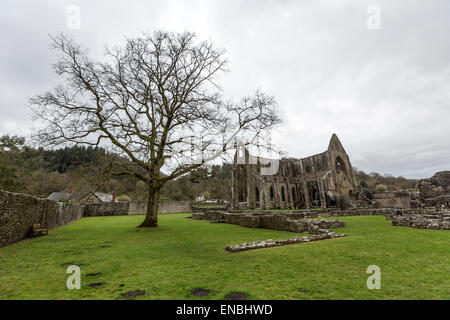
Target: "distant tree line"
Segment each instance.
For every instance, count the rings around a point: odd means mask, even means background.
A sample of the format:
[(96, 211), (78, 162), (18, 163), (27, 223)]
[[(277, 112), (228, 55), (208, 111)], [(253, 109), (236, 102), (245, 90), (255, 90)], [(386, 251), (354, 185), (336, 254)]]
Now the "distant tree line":
[(107, 192), (117, 188), (117, 192), (127, 192), (133, 189), (135, 183), (129, 179), (125, 181), (117, 180), (102, 181), (101, 169), (108, 157), (114, 156), (107, 153), (106, 149), (80, 146), (75, 146), (52, 150), (46, 150), (42, 148), (35, 148), (25, 143), (25, 138), (5, 135), (0, 138), (0, 190), (25, 193), (42, 197), (46, 197), (53, 192), (91, 191), (95, 190)]
[[(36, 196), (46, 197), (53, 192), (69, 192), (98, 191), (126, 196), (132, 201), (145, 201), (148, 193), (147, 185), (141, 181), (129, 176), (115, 176), (109, 177), (104, 175), (105, 165), (118, 155), (108, 152), (103, 148), (88, 146), (75, 146), (52, 150), (36, 148), (26, 144), (23, 137), (5, 135), (0, 138), (0, 190), (32, 194)], [(205, 166), (168, 183), (163, 187), (161, 199), (180, 200), (193, 200), (203, 193), (212, 198), (229, 200), (231, 192), (231, 164)]]
[[(68, 147), (52, 150), (37, 148), (27, 145), (23, 137), (5, 135), (0, 138), (0, 190), (26, 193), (46, 197), (53, 192), (98, 191), (126, 196), (132, 201), (145, 201), (148, 193), (147, 184), (130, 176), (103, 176), (105, 166), (112, 158), (119, 157), (115, 154), (109, 153), (103, 148), (79, 146)], [(167, 183), (161, 190), (161, 199), (180, 200), (194, 200), (202, 194), (211, 199), (231, 200), (231, 183), (232, 165), (228, 163), (204, 166)], [(368, 174), (355, 168), (355, 175), (359, 185), (373, 192), (384, 190), (399, 190), (414, 189), (419, 181), (372, 172)]]
[(376, 172), (372, 172), (368, 174), (361, 170), (354, 168), (355, 175), (356, 179), (361, 187), (365, 188), (372, 192), (393, 191), (397, 191), (411, 189), (416, 189), (419, 180), (415, 179), (408, 179), (401, 176), (396, 177), (389, 174), (381, 174)]

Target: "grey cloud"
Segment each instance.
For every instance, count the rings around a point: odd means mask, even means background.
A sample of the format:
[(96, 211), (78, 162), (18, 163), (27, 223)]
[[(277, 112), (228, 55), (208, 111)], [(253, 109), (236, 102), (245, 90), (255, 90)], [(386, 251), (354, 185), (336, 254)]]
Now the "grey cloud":
[[(450, 44), (448, 40), (450, 28), (450, 3), (446, 1), (375, 1), (381, 10), (381, 30), (368, 30), (366, 26), (366, 9), (373, 1), (224, 1), (127, 1), (122, 2), (98, 1), (31, 1), (6, 1), (0, 14), (0, 33), (2, 41), (0, 56), (0, 133), (29, 133), (33, 124), (26, 108), (27, 98), (53, 86), (58, 81), (49, 66), (55, 58), (49, 48), (48, 35), (59, 31), (71, 31), (76, 39), (84, 43), (96, 57), (100, 57), (105, 44), (120, 44), (124, 38), (138, 35), (143, 31), (162, 28), (177, 31), (191, 30), (204, 38), (210, 38), (228, 51), (232, 70), (223, 80), (224, 94), (228, 97), (238, 98), (259, 88), (275, 96), (279, 103), (284, 123), (281, 127), (281, 148), (294, 158), (306, 156), (325, 150), (332, 133), (337, 133), (351, 157), (353, 164), (361, 169), (411, 177), (427, 177), (439, 170), (450, 169), (450, 105)], [(67, 30), (65, 23), (67, 7), (73, 4), (81, 7), (81, 30)]]

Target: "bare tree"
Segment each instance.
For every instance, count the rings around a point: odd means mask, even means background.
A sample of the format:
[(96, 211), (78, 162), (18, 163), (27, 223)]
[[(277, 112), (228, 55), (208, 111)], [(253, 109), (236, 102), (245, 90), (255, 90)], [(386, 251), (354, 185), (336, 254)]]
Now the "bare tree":
[(63, 144), (79, 144), (104, 145), (130, 160), (112, 164), (109, 172), (114, 175), (132, 175), (148, 184), (148, 201), (146, 218), (140, 227), (157, 227), (157, 215), (160, 189), (166, 182), (185, 174), (222, 155), (230, 148), (237, 137), (243, 135), (250, 141), (273, 127), (279, 120), (275, 112), (274, 98), (260, 92), (237, 103), (223, 101), (217, 80), (219, 75), (226, 71), (227, 61), (224, 57), (224, 51), (218, 49), (209, 41), (197, 41), (196, 36), (188, 32), (179, 34), (159, 31), (132, 39), (127, 39), (125, 46), (106, 49), (104, 62), (92, 61), (84, 48), (69, 37), (62, 34), (52, 38), (52, 46), (59, 54), (59, 60), (54, 66), (56, 73), (65, 80), (52, 91), (31, 98), (31, 105), (37, 117), (45, 121), (48, 126), (37, 132), (37, 140), (48, 146), (57, 146)]

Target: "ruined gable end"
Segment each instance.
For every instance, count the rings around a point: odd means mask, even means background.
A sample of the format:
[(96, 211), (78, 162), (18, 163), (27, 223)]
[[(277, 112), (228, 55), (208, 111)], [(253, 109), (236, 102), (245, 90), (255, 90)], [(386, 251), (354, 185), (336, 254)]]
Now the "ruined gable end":
[(333, 133), (332, 138), (331, 136), (330, 142), (328, 147), (328, 151), (336, 151), (346, 153), (345, 149), (343, 148), (342, 144), (336, 134)]

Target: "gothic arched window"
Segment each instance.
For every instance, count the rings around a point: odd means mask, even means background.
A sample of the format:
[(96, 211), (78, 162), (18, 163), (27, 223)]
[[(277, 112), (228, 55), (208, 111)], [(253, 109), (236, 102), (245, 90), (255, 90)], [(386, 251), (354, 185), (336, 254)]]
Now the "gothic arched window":
[(342, 158), (338, 156), (336, 159), (335, 163), (336, 169), (337, 171), (341, 171), (345, 173), (346, 171), (346, 167), (344, 162)]
[(306, 169), (306, 173), (311, 173), (311, 168), (309, 164), (306, 164), (305, 169)]

